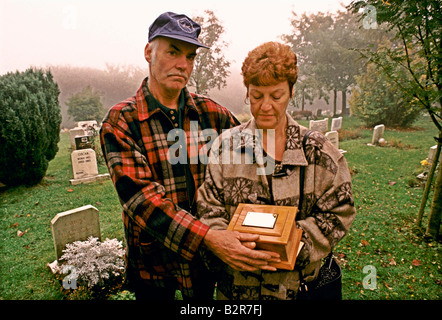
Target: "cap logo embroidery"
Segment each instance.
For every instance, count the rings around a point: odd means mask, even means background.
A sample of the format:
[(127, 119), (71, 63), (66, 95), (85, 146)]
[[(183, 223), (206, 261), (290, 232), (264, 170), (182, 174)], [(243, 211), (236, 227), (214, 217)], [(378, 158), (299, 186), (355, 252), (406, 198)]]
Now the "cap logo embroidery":
[(178, 26), (185, 32), (187, 33), (191, 33), (195, 30), (194, 29), (191, 22), (186, 18), (182, 18), (178, 20), (177, 21)]

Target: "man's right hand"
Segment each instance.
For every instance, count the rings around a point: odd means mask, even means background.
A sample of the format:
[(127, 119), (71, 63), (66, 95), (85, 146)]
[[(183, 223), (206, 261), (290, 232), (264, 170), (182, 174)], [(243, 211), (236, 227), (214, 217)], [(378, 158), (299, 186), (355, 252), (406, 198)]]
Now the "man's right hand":
[(204, 239), (205, 246), (224, 262), (234, 269), (242, 271), (255, 271), (259, 269), (272, 271), (276, 271), (276, 268), (269, 265), (269, 262), (279, 262), (280, 258), (279, 254), (274, 252), (261, 250), (253, 250), (256, 246), (255, 241), (259, 240), (259, 235), (254, 234), (242, 233), (236, 231), (222, 230), (209, 230)]

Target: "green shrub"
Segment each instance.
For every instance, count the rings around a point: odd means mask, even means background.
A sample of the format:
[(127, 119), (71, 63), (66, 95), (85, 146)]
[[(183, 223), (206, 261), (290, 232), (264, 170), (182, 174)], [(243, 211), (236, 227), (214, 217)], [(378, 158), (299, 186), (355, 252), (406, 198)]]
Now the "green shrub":
[(29, 69), (24, 72), (8, 73), (0, 77), (0, 181), (10, 186), (23, 185), (34, 185), (40, 182), (46, 172), (49, 161), (54, 158), (58, 150), (61, 116), (58, 96), (60, 92), (58, 86), (53, 80), (51, 73), (35, 69)]
[[(368, 127), (373, 127), (380, 124), (383, 124), (388, 127), (410, 127), (417, 119), (421, 112), (421, 107), (417, 104), (416, 100), (402, 93), (397, 86), (383, 71), (378, 69), (374, 64), (368, 64), (366, 75), (356, 76), (358, 89), (353, 89), (351, 98), (349, 102), (352, 113), (362, 120)], [(407, 78), (403, 70), (396, 70), (395, 78), (401, 78), (404, 83)]]

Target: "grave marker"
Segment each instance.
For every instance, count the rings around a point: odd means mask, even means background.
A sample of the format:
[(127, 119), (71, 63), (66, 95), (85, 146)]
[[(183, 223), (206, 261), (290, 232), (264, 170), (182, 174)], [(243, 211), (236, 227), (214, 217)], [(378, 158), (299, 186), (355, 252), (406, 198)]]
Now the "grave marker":
[(77, 136), (85, 136), (86, 134), (83, 128), (82, 128), (77, 127), (70, 130), (69, 131), (70, 137), (70, 141), (72, 150), (76, 150), (76, 146), (75, 139)]
[(318, 131), (322, 133), (324, 133), (328, 131), (328, 118), (321, 120), (310, 120), (309, 125), (309, 129), (313, 131)]
[(338, 150), (339, 148), (339, 136), (337, 131), (330, 131), (326, 133), (325, 136)]
[(62, 250), (64, 250), (67, 244), (76, 241), (85, 241), (89, 236), (98, 237), (101, 242), (101, 236), (99, 218), (99, 213), (97, 209), (91, 205), (87, 205), (82, 207), (59, 213), (51, 220), (51, 225), (54, 247), (57, 261), (63, 254)]
[(75, 139), (75, 146), (76, 146), (75, 150), (88, 149), (92, 148), (93, 144), (93, 136), (91, 135), (86, 135), (84, 136), (76, 136)]
[(337, 131), (341, 129), (342, 125), (342, 120), (343, 118), (341, 117), (337, 117), (339, 118), (334, 118), (332, 119), (331, 128), (330, 130), (333, 131)]
[(339, 133), (336, 131), (330, 131), (326, 133), (325, 136), (341, 153), (345, 153), (348, 152), (344, 150), (339, 148)]
[(74, 179), (70, 180), (71, 184), (73, 185), (92, 182), (109, 178), (111, 176), (108, 174), (99, 174), (98, 171), (96, 156), (94, 149), (82, 149), (80, 150), (76, 150), (71, 153), (71, 157), (73, 172)]
[(383, 138), (384, 130), (385, 130), (385, 126), (382, 124), (374, 127), (372, 139), (372, 144), (374, 145), (378, 145), (380, 139)]

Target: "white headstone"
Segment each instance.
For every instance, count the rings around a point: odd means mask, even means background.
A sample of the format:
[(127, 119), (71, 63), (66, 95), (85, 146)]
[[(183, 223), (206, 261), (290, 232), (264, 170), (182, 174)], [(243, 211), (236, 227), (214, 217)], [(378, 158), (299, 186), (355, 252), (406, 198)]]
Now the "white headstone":
[(84, 130), (81, 128), (77, 127), (70, 130), (69, 131), (70, 135), (70, 139), (72, 151), (76, 149), (75, 138), (75, 137), (80, 136), (85, 136), (86, 134)]
[(338, 150), (339, 148), (339, 135), (337, 131), (330, 131), (326, 133), (325, 136)]
[(85, 241), (89, 236), (98, 237), (101, 241), (101, 236), (98, 209), (90, 205), (86, 205), (75, 209), (59, 213), (51, 220), (51, 224), (54, 246), (57, 260), (61, 257), (65, 248), (66, 244), (76, 241)]
[(373, 145), (377, 145), (380, 139), (383, 138), (384, 130), (385, 130), (385, 126), (382, 124), (374, 127), (372, 139), (372, 143)]
[(333, 131), (337, 131), (341, 129), (342, 125), (342, 120), (343, 118), (341, 117), (337, 117), (339, 118), (333, 118), (331, 124), (331, 129), (329, 130)]
[(98, 170), (95, 151), (92, 149), (83, 149), (79, 150), (76, 150), (71, 153), (71, 157), (73, 170), (74, 179), (80, 179), (84, 178), (98, 175)]
[(72, 185), (83, 184), (103, 180), (110, 178), (109, 173), (101, 174), (98, 173), (98, 169), (95, 150), (91, 149), (83, 149), (79, 150), (76, 150), (71, 153), (71, 157), (73, 172), (74, 179), (71, 179), (70, 182)]
[(313, 131), (318, 131), (322, 133), (324, 133), (328, 131), (328, 118), (321, 120), (310, 120), (309, 125), (309, 129)]
[(86, 121), (81, 121), (77, 122), (77, 127), (82, 128), (88, 135), (92, 135), (95, 133), (92, 131), (99, 131), (100, 128), (96, 120), (90, 120)]

